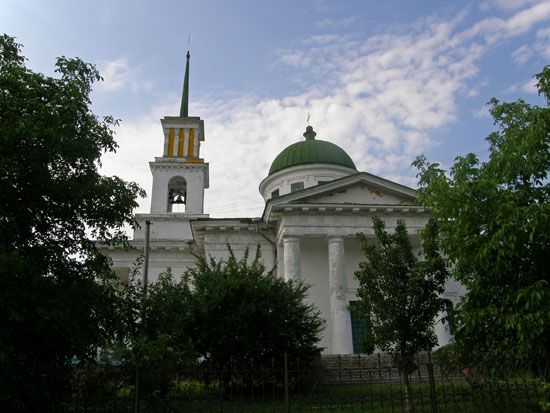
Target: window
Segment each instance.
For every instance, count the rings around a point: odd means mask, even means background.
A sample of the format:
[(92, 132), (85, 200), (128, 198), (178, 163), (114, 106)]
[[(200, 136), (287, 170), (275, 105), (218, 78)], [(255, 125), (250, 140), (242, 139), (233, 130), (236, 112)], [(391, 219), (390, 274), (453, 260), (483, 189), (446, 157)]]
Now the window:
[(291, 183), (291, 192), (294, 192), (299, 191), (304, 189), (304, 183), (302, 182)]
[(353, 351), (354, 354), (366, 353), (365, 347), (363, 343), (363, 338), (367, 335), (367, 330), (364, 324), (360, 318), (355, 314), (354, 310), (357, 306), (358, 302), (356, 301), (350, 301), (349, 305), (351, 320), (352, 335)]
[(323, 180), (319, 180), (318, 183), (318, 185), (323, 185), (329, 183), (330, 181)]
[(279, 197), (279, 189), (277, 189), (271, 192), (271, 197), (272, 199), (275, 198)]
[(168, 186), (167, 212), (185, 213), (186, 197), (186, 192), (187, 186), (185, 178), (178, 176), (174, 176), (168, 181)]

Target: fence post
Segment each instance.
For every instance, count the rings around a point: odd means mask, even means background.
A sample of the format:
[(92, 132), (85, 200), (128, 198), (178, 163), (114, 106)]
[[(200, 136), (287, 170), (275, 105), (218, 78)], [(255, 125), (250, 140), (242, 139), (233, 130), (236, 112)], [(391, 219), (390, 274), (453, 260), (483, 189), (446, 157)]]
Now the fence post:
[(134, 410), (133, 408), (134, 413), (138, 413), (139, 411), (139, 396), (138, 392), (139, 386), (139, 374), (137, 365), (136, 364), (135, 373), (134, 393)]
[(284, 380), (285, 394), (284, 392), (285, 398), (285, 409), (286, 413), (290, 413), (290, 408), (289, 391), (289, 387), (288, 366), (288, 358), (287, 351), (285, 351), (284, 354)]
[(437, 402), (435, 392), (435, 384), (434, 373), (431, 355), (431, 349), (428, 349), (427, 353), (428, 359), (427, 367), (429, 379), (429, 391), (432, 413), (437, 413)]

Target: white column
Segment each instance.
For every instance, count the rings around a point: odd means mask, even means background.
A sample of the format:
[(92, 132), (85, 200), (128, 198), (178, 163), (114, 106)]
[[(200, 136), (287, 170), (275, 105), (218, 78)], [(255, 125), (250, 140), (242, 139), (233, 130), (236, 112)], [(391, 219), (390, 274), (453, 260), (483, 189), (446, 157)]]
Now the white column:
[(351, 321), (350, 314), (348, 309), (349, 305), (346, 297), (347, 287), (345, 268), (345, 261), (344, 240), (340, 237), (331, 237), (328, 241), (330, 304), (332, 332), (332, 354), (352, 354), (353, 350)]
[(285, 280), (301, 281), (301, 267), (300, 244), (299, 238), (293, 237), (283, 237), (284, 261), (284, 276)]
[(184, 131), (184, 144), (183, 153), (183, 157), (187, 157), (188, 153), (189, 143), (190, 145), (189, 132), (189, 128), (185, 128)]
[(440, 312), (436, 318), (435, 328), (435, 332), (438, 342), (436, 348), (446, 345), (450, 343), (452, 337), (450, 331), (448, 323), (443, 323), (442, 319), (447, 316), (447, 312), (445, 311)]

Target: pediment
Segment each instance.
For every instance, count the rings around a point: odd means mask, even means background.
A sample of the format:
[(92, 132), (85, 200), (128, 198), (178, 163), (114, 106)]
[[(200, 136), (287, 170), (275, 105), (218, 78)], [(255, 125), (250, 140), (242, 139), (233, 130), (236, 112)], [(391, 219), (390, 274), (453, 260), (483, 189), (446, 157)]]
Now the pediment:
[(313, 187), (291, 194), (286, 195), (278, 199), (273, 201), (273, 205), (284, 204), (321, 204), (364, 205), (394, 205), (398, 206), (409, 205), (417, 205), (416, 200), (416, 191), (412, 189), (377, 176), (362, 172), (321, 185)]
[(299, 201), (302, 203), (325, 204), (345, 204), (378, 205), (406, 205), (414, 204), (414, 198), (410, 197), (380, 188), (364, 183), (357, 183), (345, 187), (310, 196)]

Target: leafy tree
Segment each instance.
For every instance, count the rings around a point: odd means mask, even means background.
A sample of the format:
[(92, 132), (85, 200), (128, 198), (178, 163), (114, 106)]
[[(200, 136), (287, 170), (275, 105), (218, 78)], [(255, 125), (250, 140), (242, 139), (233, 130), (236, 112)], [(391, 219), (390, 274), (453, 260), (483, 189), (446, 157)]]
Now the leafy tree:
[(407, 391), (408, 411), (414, 411), (409, 375), (417, 368), (412, 358), (418, 351), (429, 349), (437, 343), (433, 327), (437, 315), (444, 307), (445, 301), (441, 296), (444, 290), (444, 284), (448, 275), (444, 261), (440, 256), (437, 239), (438, 235), (437, 224), (431, 219), (422, 234), (422, 256), (419, 260), (414, 253), (405, 224), (401, 219), (397, 223), (394, 234), (389, 234), (382, 219), (377, 216), (373, 217), (376, 242), (369, 241), (363, 234), (357, 234), (367, 260), (360, 263), (355, 275), (360, 284), (357, 293), (359, 300), (356, 308), (360, 316), (364, 321), (369, 332), (367, 347), (374, 351), (374, 345), (383, 351), (391, 353), (403, 376)]
[(125, 238), (120, 228), (133, 222), (132, 209), (137, 206), (136, 197), (144, 193), (135, 183), (128, 183), (116, 177), (103, 177), (98, 172), (101, 154), (116, 150), (112, 129), (117, 123), (112, 117), (100, 119), (91, 112), (89, 96), (93, 82), (101, 79), (95, 67), (78, 59), (57, 58), (56, 69), (59, 77), (49, 77), (26, 68), (25, 59), (20, 53), (21, 47), (9, 36), (0, 37), (0, 277), (2, 284), (0, 295), (0, 401), (4, 411), (41, 411), (56, 410), (54, 404), (60, 400), (70, 372), (69, 362), (73, 356), (83, 359), (94, 354), (95, 347), (111, 335), (115, 320), (117, 300), (107, 261), (98, 251), (89, 237), (102, 238), (108, 243), (123, 242)]
[(185, 283), (176, 282), (172, 274), (172, 270), (168, 268), (165, 272), (161, 273), (157, 282), (148, 284), (145, 296), (139, 272), (135, 271), (131, 274), (128, 282), (121, 291), (123, 306), (123, 321), (118, 338), (113, 346), (114, 350), (120, 352), (131, 379), (134, 380), (136, 370), (147, 373), (148, 380), (140, 385), (140, 394), (145, 397), (154, 391), (159, 395), (166, 395), (169, 390), (172, 372), (177, 370), (178, 366), (192, 364), (197, 358), (193, 351), (190, 337), (185, 334), (185, 323), (188, 317), (187, 289)]
[(486, 138), (489, 144), (489, 159), (483, 163), (472, 153), (458, 157), (448, 174), (436, 163), (429, 163), (424, 156), (419, 156), (414, 164), (419, 169), (420, 185), (418, 196), (422, 204), (430, 208), (434, 217), (439, 221), (442, 237), (442, 247), (450, 260), (454, 276), (467, 287), (468, 292), (454, 311), (452, 321), (457, 350), (465, 362), (480, 363), (489, 368), (509, 366), (511, 361), (517, 360), (524, 365), (529, 361), (544, 368), (548, 364), (550, 343), (550, 295), (549, 276), (550, 262), (548, 256), (550, 249), (550, 188), (548, 183), (550, 130), (550, 66), (537, 75), (539, 92), (546, 100), (546, 107), (529, 104), (522, 99), (507, 104), (494, 98), (488, 103), (497, 129)]
[(182, 363), (186, 363), (195, 359), (194, 354), (191, 350), (190, 338), (184, 333), (185, 323), (189, 316), (189, 309), (186, 284), (180, 282), (176, 282), (169, 267), (165, 272), (161, 273), (157, 282), (149, 283), (146, 295), (143, 294), (143, 285), (137, 272), (133, 274), (121, 292), (124, 303), (124, 324), (121, 330), (124, 347), (130, 351), (126, 356), (126, 363), (134, 364), (138, 358), (142, 368), (169, 368)]
[(290, 362), (300, 359), (305, 363), (309, 357), (319, 354), (318, 342), (323, 322), (314, 306), (305, 302), (308, 286), (281, 279), (266, 270), (260, 259), (260, 251), (258, 246), (255, 258), (249, 263), (247, 250), (242, 259), (238, 260), (228, 245), (229, 255), (227, 261), (199, 258), (197, 266), (188, 270), (185, 275), (188, 288), (189, 317), (187, 327), (187, 334), (191, 336), (196, 352), (209, 362), (220, 374), (221, 383), (226, 386), (229, 380), (231, 368), (242, 369), (271, 367), (273, 360), (281, 360), (286, 351)]

